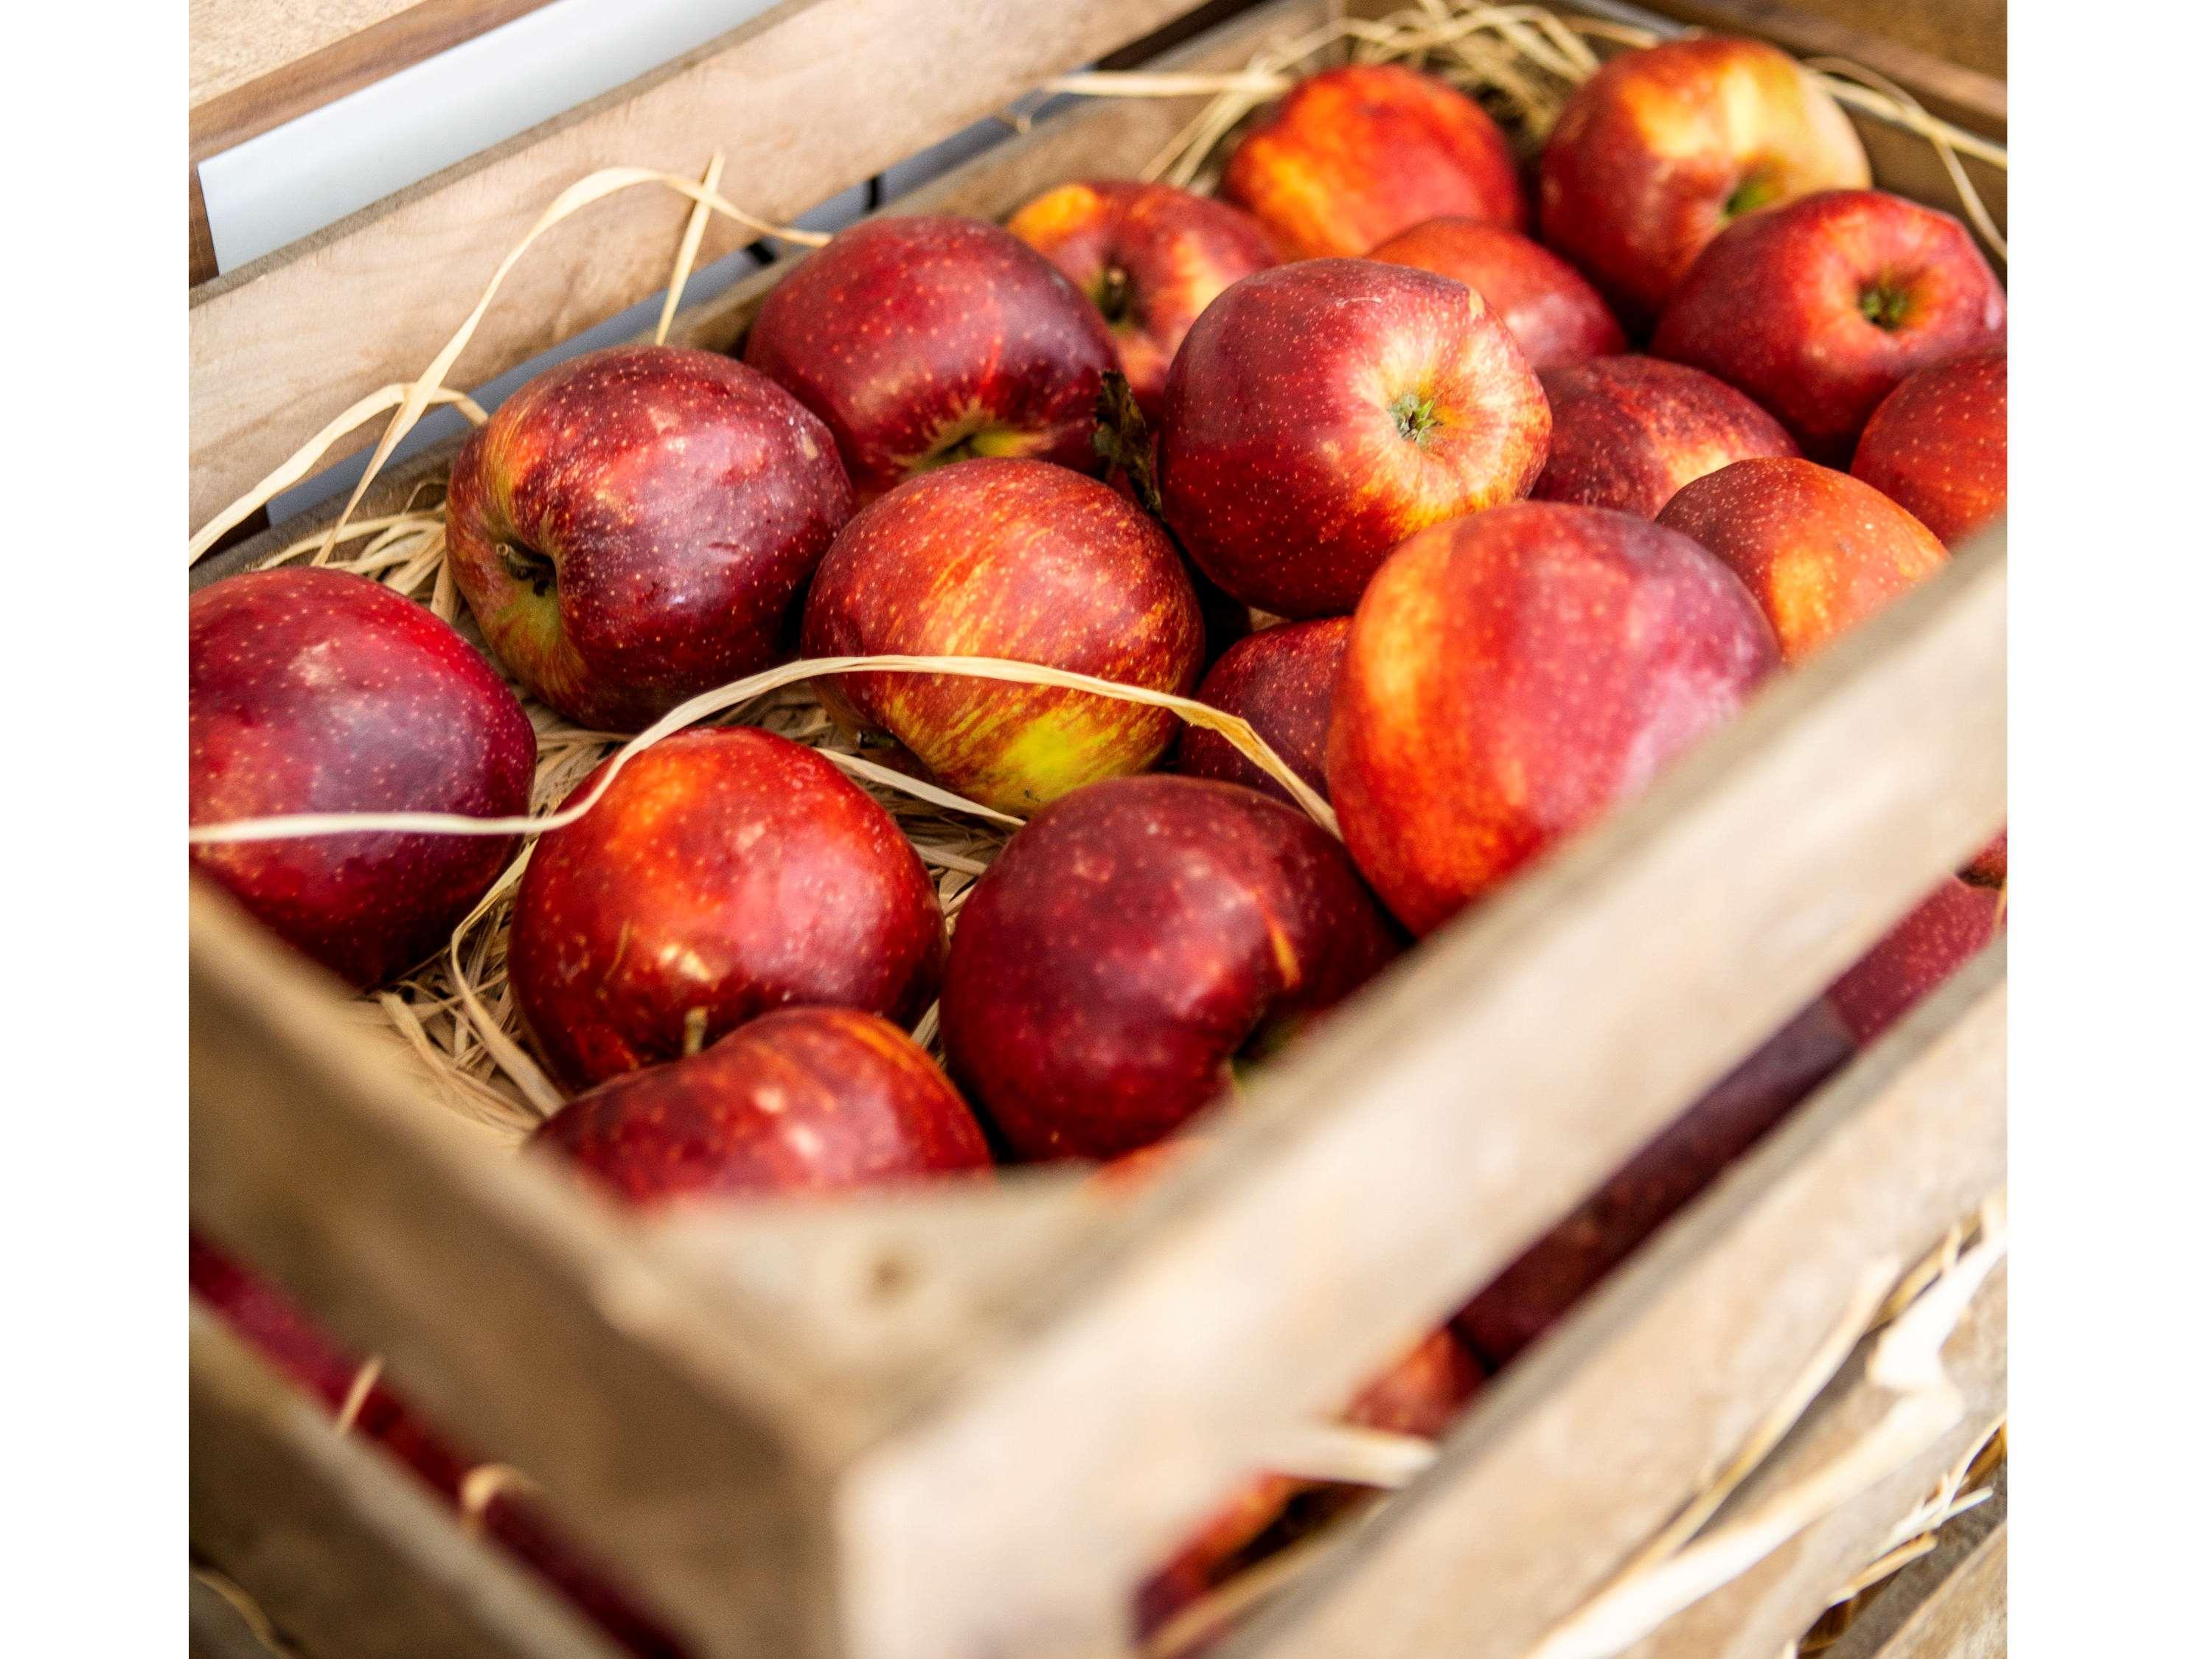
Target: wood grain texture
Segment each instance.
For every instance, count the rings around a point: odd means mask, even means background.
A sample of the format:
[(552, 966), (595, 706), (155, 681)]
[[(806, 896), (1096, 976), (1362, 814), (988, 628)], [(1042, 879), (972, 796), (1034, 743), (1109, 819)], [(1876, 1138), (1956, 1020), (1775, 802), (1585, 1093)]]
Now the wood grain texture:
[(536, 1162), (492, 1152), (478, 1132), (418, 1094), (398, 1054), (352, 1021), (338, 988), (249, 924), (225, 899), (196, 884), (191, 902), (191, 1204), (197, 1221), (277, 1280), (350, 1346), (381, 1356), (397, 1385), (459, 1439), (538, 1478), (565, 1528), (628, 1576), (690, 1635), (702, 1656), (828, 1652), (831, 1571), (796, 1431), (819, 1419), (799, 1378), (714, 1316), (691, 1287), (642, 1253), (624, 1222)]
[[(1036, 194), (1073, 178), (1133, 174), (1164, 147), (1205, 100), (1179, 99), (1082, 101), (1040, 119), (1026, 132), (1009, 139), (885, 205), (884, 213), (956, 213), (1002, 219)], [(1271, 0), (1153, 59), (1152, 67), (1166, 71), (1199, 71), (1240, 66), (1266, 40), (1316, 27), (1328, 15), (1328, 0)], [(669, 335), (670, 343), (722, 351), (734, 349), (767, 294), (806, 256), (796, 250), (713, 297), (680, 310)], [(192, 586), (248, 568), (330, 522), (343, 505), (342, 496), (221, 554), (204, 558), (192, 572)], [(457, 438), (386, 470), (362, 502), (362, 517), (398, 511), (422, 483), (442, 481), (460, 444)]]
[[(872, 1656), (933, 1654), (918, 1632), (954, 1650), (1096, 1653), (1137, 1572), (1291, 1420), (1324, 1411), (1486, 1281), (1883, 930), (1885, 924), (1994, 828), (2003, 809), (2003, 556), (1998, 537), (1766, 693), (1736, 725), (1673, 769), (1650, 794), (1423, 946), (1215, 1121), (1204, 1148), (1166, 1176), (1089, 1261), (1037, 1282), (1030, 1307), (999, 1340), (967, 1345), (964, 1386), (915, 1403), (910, 1424), (847, 1485), (850, 1569), (872, 1584), (858, 1646)], [(994, 1500), (953, 1529), (934, 1524), (946, 1492), (989, 1489)], [(1034, 1547), (1043, 1535), (1061, 1540), (1048, 1561)]]
[[(726, 154), (726, 194), (749, 210), (782, 222), (1012, 100), (1045, 78), (1134, 40), (1186, 9), (1182, 0), (1068, 0), (1044, 8), (1023, 0), (791, 0), (686, 57), (278, 252), (195, 289), (191, 308), (191, 521), (200, 525), (273, 468), (337, 410), (378, 387), (418, 374), (462, 320), (500, 261), (562, 189), (599, 167), (629, 164), (696, 178), (716, 148)], [(474, 386), (615, 313), (661, 288), (690, 204), (666, 190), (641, 185), (599, 204), (550, 233), (518, 268), (452, 374), (451, 384)], [(702, 264), (753, 240), (753, 234), (717, 217), (701, 246)]]
[(548, 0), (193, 0), (190, 9), (190, 137), (195, 161), (234, 145), (535, 9)]
[(1990, 1480), (1991, 1497), (1944, 1526), (1931, 1553), (1911, 1563), (1868, 1597), (1839, 1640), (1827, 1650), (1824, 1659), (2002, 1659), (2006, 1650), (2008, 1471), (2001, 1465)]
[[(1282, 1607), (1237, 1655), (1297, 1659), (1357, 1651), (1365, 1659), (1511, 1659), (1583, 1603), (1732, 1453), (1835, 1328), (1872, 1262), (1916, 1261), (2004, 1179), (2004, 985), (2001, 945), (1813, 1100), (1510, 1370), (1452, 1436), (1437, 1466), (1297, 1601)], [(1831, 1590), (1872, 1559), (1872, 1553), (1838, 1573)]]
[[(521, 1568), (463, 1533), (456, 1516), (409, 1475), (371, 1448), (339, 1434), (324, 1414), (196, 1305), (191, 1326), (191, 1530), (195, 1551), (250, 1593), (275, 1622), (317, 1659), (612, 1659), (612, 1650), (582, 1619)], [(229, 1638), (232, 1653), (267, 1650), (237, 1645), (240, 1631), (194, 1614), (195, 1650), (215, 1653), (217, 1638)]]
[[(1677, 1616), (1620, 1659), (1771, 1659), (1825, 1610), (1838, 1589), (1887, 1548), (1894, 1528), (1926, 1498), (1948, 1469), (1981, 1444), (2005, 1413), (2007, 1266), (2000, 1263), (1971, 1303), (1943, 1355), (1946, 1370), (1965, 1398), (1964, 1416), (1934, 1446), (1899, 1471), (1801, 1533), (1743, 1576)], [(1751, 1478), (1718, 1519), (1753, 1508), (1827, 1464), (1874, 1428), (1895, 1397), (1866, 1378), (1861, 1359), (1826, 1389), (1776, 1455)]]

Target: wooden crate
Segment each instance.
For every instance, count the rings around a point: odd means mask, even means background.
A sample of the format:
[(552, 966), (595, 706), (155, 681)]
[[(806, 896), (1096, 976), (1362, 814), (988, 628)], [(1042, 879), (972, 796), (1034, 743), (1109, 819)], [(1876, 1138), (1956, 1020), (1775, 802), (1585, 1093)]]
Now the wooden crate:
[[(562, 1524), (642, 1588), (706, 1655), (817, 1659), (1090, 1659), (1125, 1651), (1130, 1586), (1227, 1486), (1491, 1278), (1984, 841), (2003, 817), (2005, 564), (2002, 530), (1759, 702), (1629, 807), (1425, 945), (1255, 1086), (1194, 1156), (1132, 1200), (1048, 1172), (1013, 1173), (994, 1191), (639, 1219), (489, 1147), (366, 1036), (339, 992), (201, 892), (192, 897), (191, 1207), (459, 1434), (539, 1480)], [(1502, 1659), (1527, 1652), (1699, 1489), (1797, 1377), (1878, 1264), (1914, 1261), (2004, 1182), (2004, 956), (2001, 943), (1816, 1097), (1486, 1392), (1425, 1474), (1225, 1650), (1273, 1659)], [(802, 210), (1066, 70), (1176, 24), (1189, 0), (793, 0), (678, 63), (192, 294), (192, 516), (205, 519), (365, 390), (416, 374), (546, 199), (594, 166), (641, 163), (696, 177), (718, 147), (732, 195), (771, 217)], [(194, 1321), (194, 1540), (317, 1656), (603, 1653), (591, 1629), (374, 1458), (336, 1437), (217, 1326)], [(2002, 1269), (1981, 1286), (1946, 1352), (1964, 1414), (1935, 1445), (1636, 1646), (1637, 1655), (1773, 1659), (2002, 1407)], [(634, 192), (561, 228), (533, 252), (449, 380), (477, 384), (660, 287), (684, 207)], [(1000, 215), (1051, 182), (1140, 167), (1191, 115), (1193, 101), (1086, 101), (890, 206)], [(1328, 0), (1203, 8), (1211, 27), (1137, 57), (1159, 68), (1222, 69), (1331, 15)], [(1785, 1481), (1861, 1435), (1887, 1398), (1856, 1353), (1757, 1480)], [(1949, 118), (2001, 138), (2002, 87), (1871, 40), (1862, 55)], [(1934, 1620), (2001, 1618), (1999, 1542), (1928, 1579), (1928, 1620), (1893, 1620), (1898, 1656)], [(1948, 182), (1923, 144), (1863, 121), (1881, 183), (1947, 205)], [(787, 264), (681, 314), (672, 339), (727, 348)], [(374, 512), (450, 462), (450, 449), (392, 471), (369, 497)], [(267, 537), (203, 562), (198, 581), (270, 551)]]

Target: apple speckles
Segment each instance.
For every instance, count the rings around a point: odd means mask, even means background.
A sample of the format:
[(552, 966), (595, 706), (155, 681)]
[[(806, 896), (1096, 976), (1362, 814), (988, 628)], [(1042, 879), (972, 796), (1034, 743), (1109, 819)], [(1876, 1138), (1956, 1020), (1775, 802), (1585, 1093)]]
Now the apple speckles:
[[(1196, 677), (1204, 641), (1198, 600), (1171, 544), (1152, 520), (1103, 483), (1039, 461), (997, 459), (965, 460), (912, 479), (857, 514), (825, 557), (806, 605), (801, 638), (807, 655), (986, 655), (1030, 662), (1169, 692), (1187, 693)], [(823, 702), (850, 726), (885, 730), (950, 788), (990, 806), (1025, 813), (1090, 781), (1143, 769), (1172, 742), (1179, 722), (1170, 711), (1053, 688), (941, 676), (858, 672), (817, 683)]]
[(927, 872), (887, 811), (815, 752), (758, 729), (737, 727), (682, 732), (636, 756), (589, 815), (543, 838), (518, 891), (508, 961), (511, 982), (524, 1019), (557, 1075), (584, 1083), (684, 1054), (690, 1012), (704, 1006), (708, 1039), (781, 1005), (836, 1003), (911, 1020), (935, 989), (944, 950), (942, 910)]
[[(189, 603), (190, 819), (195, 825), (278, 813), (433, 810), (486, 817), (525, 812), (536, 759), (536, 736), (522, 708), (489, 664), (430, 611), (362, 577), (321, 568), (284, 568), (234, 576), (202, 589)], [(274, 933), (358, 986), (377, 985), (433, 951), (514, 854), (511, 839), (372, 834), (202, 846), (192, 849), (192, 867), (219, 884)]]
[(1074, 793), (1031, 820), (977, 884), (960, 915), (941, 1005), (945, 1042), (956, 1073), (1022, 1158), (1110, 1158), (1159, 1139), (1220, 1093), (1228, 1062), (1263, 1025), (1323, 1012), (1365, 982), (1395, 951), (1392, 933), (1337, 842), (1295, 810), (1234, 785), (1170, 775), (1111, 780)]
[[(582, 725), (607, 731), (636, 730), (684, 698), (769, 665), (777, 654), (785, 623), (815, 564), (851, 508), (851, 492), (819, 422), (779, 386), (742, 365), (713, 353), (669, 347), (623, 347), (586, 355), (542, 374), (508, 399), (457, 458), (447, 500), (449, 554), (456, 580), (496, 655), (532, 693)], [(544, 592), (516, 580), (500, 549), (526, 548), (552, 573)]]

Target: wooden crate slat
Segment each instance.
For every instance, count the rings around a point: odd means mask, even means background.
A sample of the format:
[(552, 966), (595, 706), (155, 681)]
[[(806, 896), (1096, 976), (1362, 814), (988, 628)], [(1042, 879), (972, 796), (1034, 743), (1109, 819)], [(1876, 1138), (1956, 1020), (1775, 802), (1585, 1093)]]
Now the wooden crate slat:
[(1825, 1659), (2002, 1659), (2007, 1650), (2008, 1620), (2007, 1595), (2008, 1538), (2005, 1474), (2000, 1469), (1995, 1480), (1996, 1494), (1979, 1508), (1963, 1514), (1943, 1528), (1935, 1551), (1909, 1565), (1869, 1601), (1839, 1641), (1826, 1651)]
[[(1382, 980), (1210, 1127), (1209, 1145), (1167, 1176), (1097, 1262), (1038, 1291), (1031, 1316), (999, 1344), (971, 1344), (972, 1386), (887, 1448), (848, 1495), (848, 1547), (886, 1589), (868, 1608), (864, 1651), (905, 1656), (918, 1630), (975, 1646), (1094, 1643), (1133, 1577), (1288, 1420), (1326, 1410), (1492, 1275), (1866, 945), (1927, 886), (1994, 830), (2002, 813), (2004, 570), (2001, 533), (1766, 695), (1729, 731), (1677, 767), (1647, 796), (1424, 950), (1415, 967)], [(927, 1525), (939, 1493), (987, 1488), (995, 1501), (957, 1530)], [(1035, 1538), (1061, 1538), (1054, 1560), (1038, 1561)]]
[[(1131, 175), (1149, 161), (1174, 137), (1203, 99), (1086, 100), (1039, 119), (1033, 127), (898, 198), (880, 210), (885, 213), (962, 213), (999, 219), (1034, 195), (1074, 177)], [(1199, 71), (1241, 66), (1264, 41), (1318, 26), (1328, 15), (1328, 0), (1271, 0), (1152, 60), (1151, 66), (1162, 71)], [(766, 295), (805, 257), (797, 251), (713, 297), (683, 307), (671, 326), (671, 343), (724, 351), (736, 345)], [(247, 568), (330, 523), (344, 504), (343, 495), (200, 562), (191, 574), (194, 586)], [(442, 482), (460, 445), (457, 438), (386, 469), (363, 500), (360, 517), (397, 512), (422, 484)]]
[(1791, 1119), (1502, 1377), (1449, 1442), (1437, 1468), (1297, 1602), (1282, 1608), (1250, 1652), (1285, 1659), (1358, 1651), (1364, 1659), (1512, 1659), (1589, 1597), (1635, 1547), (1674, 1515), (1742, 1441), (1836, 1327), (1871, 1262), (1915, 1260), (2003, 1180), (2004, 951), (2000, 945)]
[[(191, 1528), (195, 1549), (254, 1596), (283, 1631), (321, 1659), (612, 1659), (613, 1650), (588, 1624), (521, 1568), (465, 1534), (453, 1514), (375, 1449), (339, 1433), (326, 1416), (196, 1304), (191, 1327)], [(196, 1610), (194, 1644), (203, 1620)]]
[(196, 883), (191, 912), (191, 1201), (196, 1221), (269, 1273), (357, 1349), (380, 1353), (395, 1383), (465, 1443), (530, 1471), (579, 1538), (684, 1626), (704, 1656), (827, 1651), (832, 1576), (793, 1425), (818, 1421), (821, 1402), (675, 1276), (645, 1257), (623, 1219), (531, 1160), (489, 1153), (477, 1133), (416, 1093), (398, 1055), (350, 1020), (336, 988)]
[[(1186, 0), (1066, 0), (1047, 8), (1023, 0), (786, 0), (786, 3), (677, 62), (192, 292), (190, 520), (198, 526), (276, 466), (336, 412), (375, 388), (418, 374), (459, 323), (501, 259), (562, 189), (598, 167), (642, 165), (696, 178), (716, 148), (726, 152), (725, 194), (769, 220), (785, 220), (1016, 99), (1046, 78), (1140, 37), (1188, 9)], [(453, 385), (477, 386), (647, 296), (662, 287), (690, 203), (668, 191), (644, 185), (599, 204), (550, 233), (517, 269), (453, 373)], [(702, 264), (754, 238), (718, 216), (701, 247)]]
[[(1739, 1578), (1677, 1616), (1620, 1659), (1772, 1659), (1827, 1607), (1835, 1592), (1885, 1548), (1893, 1528), (1922, 1502), (1949, 1468), (1972, 1453), (2005, 1414), (2007, 1266), (2001, 1262), (1973, 1299), (1944, 1354), (1946, 1369), (1965, 1398), (1965, 1415), (1930, 1450), (1800, 1534)], [(1856, 1371), (1849, 1371), (1823, 1395), (1774, 1459), (1748, 1481), (1734, 1503), (1750, 1507), (1823, 1467), (1872, 1429), (1896, 1398)]]

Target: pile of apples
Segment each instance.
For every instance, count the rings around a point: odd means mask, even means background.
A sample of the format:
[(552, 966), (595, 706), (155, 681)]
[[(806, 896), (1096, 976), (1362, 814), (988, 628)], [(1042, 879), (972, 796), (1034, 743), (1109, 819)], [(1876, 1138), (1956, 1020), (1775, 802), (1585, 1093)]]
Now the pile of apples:
[[(1291, 1043), (1399, 954), (1628, 797), (1785, 670), (1927, 577), (2005, 503), (2005, 295), (1970, 236), (1950, 216), (1875, 190), (1852, 126), (1812, 76), (1760, 43), (1694, 36), (1614, 57), (1573, 95), (1533, 167), (1534, 206), (1508, 139), (1474, 101), (1409, 67), (1357, 65), (1306, 79), (1236, 144), (1216, 200), (1164, 185), (1100, 179), (1054, 189), (999, 226), (964, 217), (884, 216), (854, 226), (797, 266), (763, 305), (738, 357), (665, 347), (616, 348), (551, 369), (508, 399), (460, 452), (447, 501), (449, 566), (492, 658), (527, 694), (588, 730), (632, 733), (686, 699), (789, 656), (965, 655), (1013, 659), (1201, 699), (1245, 718), (1340, 817), (1340, 843), (1225, 741), (1153, 706), (976, 677), (860, 671), (814, 682), (836, 721), (897, 766), (1027, 822), (976, 884), (951, 933), (921, 860), (885, 810), (815, 751), (753, 728), (693, 729), (643, 750), (582, 819), (540, 838), (513, 906), (507, 979), (537, 1052), (574, 1097), (534, 1138), (605, 1191), (641, 1206), (713, 1194), (839, 1191), (1046, 1159), (1117, 1160), (1156, 1146), (1223, 1094), (1231, 1070)], [(536, 755), (530, 718), (492, 663), (428, 611), (352, 574), (289, 568), (217, 582), (191, 601), (191, 820), (342, 811), (524, 811)], [(1817, 1083), (1990, 939), (2002, 917), (2002, 838), (1412, 1360), (1425, 1431)], [(440, 945), (514, 853), (500, 839), (361, 833), (196, 847), (193, 864), (279, 936), (359, 987), (386, 982)], [(1163, 1619), (1280, 1516), (1273, 1488), (1260, 1524), (1155, 1582), (1146, 1620)], [(948, 1069), (907, 1034), (934, 1002)]]

